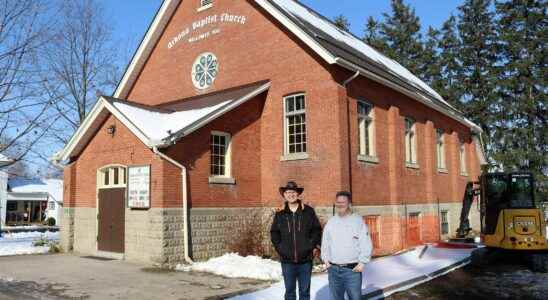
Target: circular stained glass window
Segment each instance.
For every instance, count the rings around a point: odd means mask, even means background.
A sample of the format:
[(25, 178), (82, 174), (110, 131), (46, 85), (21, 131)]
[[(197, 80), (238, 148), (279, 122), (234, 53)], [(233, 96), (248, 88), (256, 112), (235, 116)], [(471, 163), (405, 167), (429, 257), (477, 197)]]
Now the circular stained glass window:
[(209, 88), (213, 83), (218, 73), (219, 67), (218, 61), (216, 56), (212, 53), (204, 53), (198, 56), (194, 63), (192, 67), (192, 80), (195, 87), (201, 90)]

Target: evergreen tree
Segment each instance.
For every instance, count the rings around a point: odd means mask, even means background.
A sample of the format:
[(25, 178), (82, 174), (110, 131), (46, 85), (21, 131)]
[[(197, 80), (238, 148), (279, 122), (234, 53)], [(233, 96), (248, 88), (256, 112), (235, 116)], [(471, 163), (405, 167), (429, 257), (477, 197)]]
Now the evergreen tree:
[(440, 57), (438, 49), (439, 39), (440, 32), (430, 26), (428, 29), (426, 40), (424, 44), (424, 48), (421, 55), (420, 67), (418, 76), (419, 76), (436, 91), (440, 91), (443, 87), (441, 72)]
[(351, 25), (347, 18), (343, 15), (339, 15), (335, 17), (333, 22), (338, 28), (344, 31), (348, 32), (350, 31), (350, 27)]
[(456, 18), (452, 15), (444, 22), (440, 31), (441, 36), (437, 46), (440, 52), (439, 57), (440, 72), (442, 73), (440, 84), (435, 88), (445, 100), (458, 109), (462, 109), (462, 105), (460, 100), (462, 96), (462, 91), (461, 84), (459, 80), (460, 64), (459, 57), (460, 43), (457, 35)]
[(492, 163), (492, 155), (497, 147), (494, 135), (494, 130), (498, 125), (496, 121), (497, 107), (496, 76), (497, 70), (496, 65), (497, 61), (496, 44), (497, 39), (494, 22), (494, 14), (491, 10), (491, 0), (465, 0), (463, 5), (459, 6), (460, 17), (458, 23), (459, 36), (461, 43), (459, 50), (459, 59), (461, 63), (459, 70), (459, 81), (463, 91), (463, 113), (483, 129), (487, 158)]
[(364, 31), (365, 34), (363, 38), (363, 41), (370, 46), (383, 53), (385, 52), (387, 47), (385, 42), (382, 37), (380, 31), (380, 23), (371, 16), (367, 20)]
[(500, 114), (499, 131), (495, 133), (496, 140), (500, 141), (500, 145), (496, 150), (494, 158), (507, 169), (518, 169), (525, 165), (536, 174), (537, 182), (546, 187), (548, 167), (548, 114), (547, 107), (548, 101), (546, 96), (548, 55), (546, 46), (548, 37), (546, 11), (548, 5), (546, 1), (538, 0), (508, 0), (496, 3), (497, 13), (499, 17), (498, 26), (502, 67), (503, 71), (499, 74)]
[(385, 54), (410, 70), (414, 74), (420, 75), (420, 60), (423, 49), (421, 40), (422, 36), (420, 32), (420, 23), (419, 18), (415, 15), (415, 11), (410, 6), (403, 3), (403, 0), (391, 0), (391, 14), (383, 13), (385, 21), (380, 24), (380, 34), (387, 47), (383, 50)]

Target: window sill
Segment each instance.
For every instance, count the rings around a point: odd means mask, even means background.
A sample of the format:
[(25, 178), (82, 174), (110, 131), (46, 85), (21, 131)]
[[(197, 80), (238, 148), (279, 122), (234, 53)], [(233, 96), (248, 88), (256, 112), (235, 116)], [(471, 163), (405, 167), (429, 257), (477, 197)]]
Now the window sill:
[(438, 173), (448, 174), (448, 170), (444, 168), (438, 168)]
[(379, 163), (379, 158), (377, 156), (359, 155), (357, 157), (358, 161), (370, 163), (374, 163), (377, 164)]
[(305, 160), (309, 158), (309, 157), (308, 153), (294, 153), (292, 154), (287, 154), (281, 157), (280, 160), (281, 161), (290, 161), (301, 160)]
[(412, 163), (406, 162), (405, 164), (406, 168), (414, 169), (418, 169), (420, 168), (418, 163)]
[(460, 175), (464, 177), (468, 177), (470, 175), (467, 173), (460, 173)]
[(212, 7), (213, 7), (213, 3), (209, 3), (211, 4), (208, 4), (204, 6), (199, 7), (197, 10), (197, 12), (201, 12), (206, 10)]
[(210, 176), (209, 179), (209, 183), (212, 184), (220, 184), (235, 185), (236, 183), (234, 178), (230, 177), (222, 177)]

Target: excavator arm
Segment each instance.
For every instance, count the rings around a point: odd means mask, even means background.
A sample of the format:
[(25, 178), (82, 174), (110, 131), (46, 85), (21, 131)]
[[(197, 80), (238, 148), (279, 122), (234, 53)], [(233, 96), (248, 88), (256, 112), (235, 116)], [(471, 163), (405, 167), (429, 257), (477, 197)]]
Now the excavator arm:
[(460, 224), (456, 232), (456, 238), (465, 238), (469, 233), (472, 229), (470, 225), (469, 216), (470, 212), (473, 202), (475, 196), (480, 194), (480, 188), (474, 188), (474, 184), (479, 184), (479, 182), (468, 182), (466, 186), (463, 198), (462, 208), (460, 218)]

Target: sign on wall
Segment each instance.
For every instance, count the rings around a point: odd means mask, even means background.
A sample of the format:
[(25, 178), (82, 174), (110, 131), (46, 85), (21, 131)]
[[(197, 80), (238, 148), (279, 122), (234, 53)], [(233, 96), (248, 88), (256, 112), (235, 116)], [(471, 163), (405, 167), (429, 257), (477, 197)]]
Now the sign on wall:
[(247, 21), (247, 17), (244, 15), (236, 15), (228, 13), (218, 14), (210, 15), (201, 19), (193, 21), (192, 23), (185, 27), (176, 35), (169, 40), (167, 44), (167, 48), (170, 49), (182, 41), (185, 41), (189, 43), (195, 43), (206, 39), (210, 37), (221, 33), (221, 28), (217, 27), (221, 24), (234, 24), (245, 25)]
[(145, 166), (132, 166), (128, 167), (128, 184), (127, 188), (128, 192), (128, 207), (133, 208), (150, 208), (150, 166), (149, 165)]

